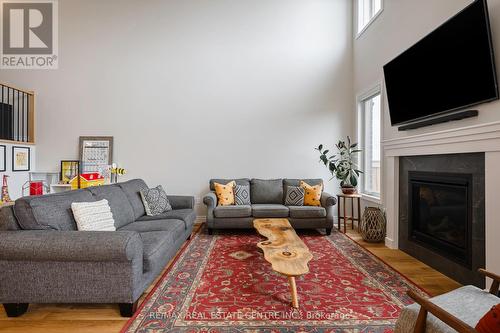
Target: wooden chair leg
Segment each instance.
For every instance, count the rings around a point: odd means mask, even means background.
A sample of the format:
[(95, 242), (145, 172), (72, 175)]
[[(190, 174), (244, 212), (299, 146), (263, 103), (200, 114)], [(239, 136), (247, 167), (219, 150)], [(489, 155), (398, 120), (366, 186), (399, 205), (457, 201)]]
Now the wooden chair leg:
[(427, 310), (423, 307), (421, 307), (415, 324), (414, 333), (425, 333), (426, 327), (427, 314)]
[(4, 308), (6, 313), (8, 317), (18, 317), (22, 315), (27, 311), (29, 304), (30, 303), (3, 303)]

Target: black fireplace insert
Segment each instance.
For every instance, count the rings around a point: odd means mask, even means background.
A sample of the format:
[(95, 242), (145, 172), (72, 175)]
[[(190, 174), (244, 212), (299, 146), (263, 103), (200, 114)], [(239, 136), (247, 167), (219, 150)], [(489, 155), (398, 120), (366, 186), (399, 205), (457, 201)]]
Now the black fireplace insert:
[(459, 264), (471, 268), (472, 242), (472, 174), (466, 174), (410, 171), (408, 179), (409, 183), (408, 209), (409, 227), (409, 240), (424, 245), (431, 250), (452, 260)]

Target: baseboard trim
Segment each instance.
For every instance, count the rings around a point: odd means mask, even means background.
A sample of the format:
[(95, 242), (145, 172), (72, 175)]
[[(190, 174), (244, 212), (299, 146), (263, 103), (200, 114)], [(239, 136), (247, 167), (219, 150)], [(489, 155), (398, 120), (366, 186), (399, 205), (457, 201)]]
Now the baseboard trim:
[(396, 243), (393, 239), (386, 237), (385, 240), (385, 244), (388, 248), (393, 249), (397, 249)]

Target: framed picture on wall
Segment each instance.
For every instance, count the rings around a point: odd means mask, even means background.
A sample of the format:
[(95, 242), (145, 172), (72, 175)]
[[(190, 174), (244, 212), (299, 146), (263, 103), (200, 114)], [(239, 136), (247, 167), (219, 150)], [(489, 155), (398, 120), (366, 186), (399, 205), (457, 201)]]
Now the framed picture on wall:
[(29, 171), (30, 169), (30, 149), (29, 147), (25, 147), (13, 146), (12, 149), (12, 171), (16, 172), (25, 171)]
[(111, 136), (92, 137), (88, 136), (81, 136), (79, 146), (81, 166), (80, 164), (81, 173), (90, 173), (97, 172), (102, 174), (112, 163), (113, 143), (113, 137)]
[(0, 145), (0, 172), (5, 172), (6, 170), (6, 146), (4, 145)]
[(61, 183), (66, 184), (68, 184), (72, 179), (80, 174), (80, 161), (72, 160), (63, 160), (62, 162), (61, 160), (60, 175), (60, 179)]

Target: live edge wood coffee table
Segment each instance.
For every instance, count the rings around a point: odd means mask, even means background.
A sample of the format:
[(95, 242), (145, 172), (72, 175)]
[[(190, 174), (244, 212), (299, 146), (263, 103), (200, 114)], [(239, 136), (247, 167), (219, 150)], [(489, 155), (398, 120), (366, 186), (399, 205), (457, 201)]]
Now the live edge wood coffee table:
[(290, 288), (292, 301), (292, 305), (295, 309), (299, 307), (295, 277), (309, 273), (308, 263), (313, 257), (308, 248), (297, 235), (287, 219), (257, 219), (253, 221), (254, 226), (261, 235), (268, 239), (256, 244), (264, 252), (264, 257), (272, 266), (273, 270), (288, 277)]

